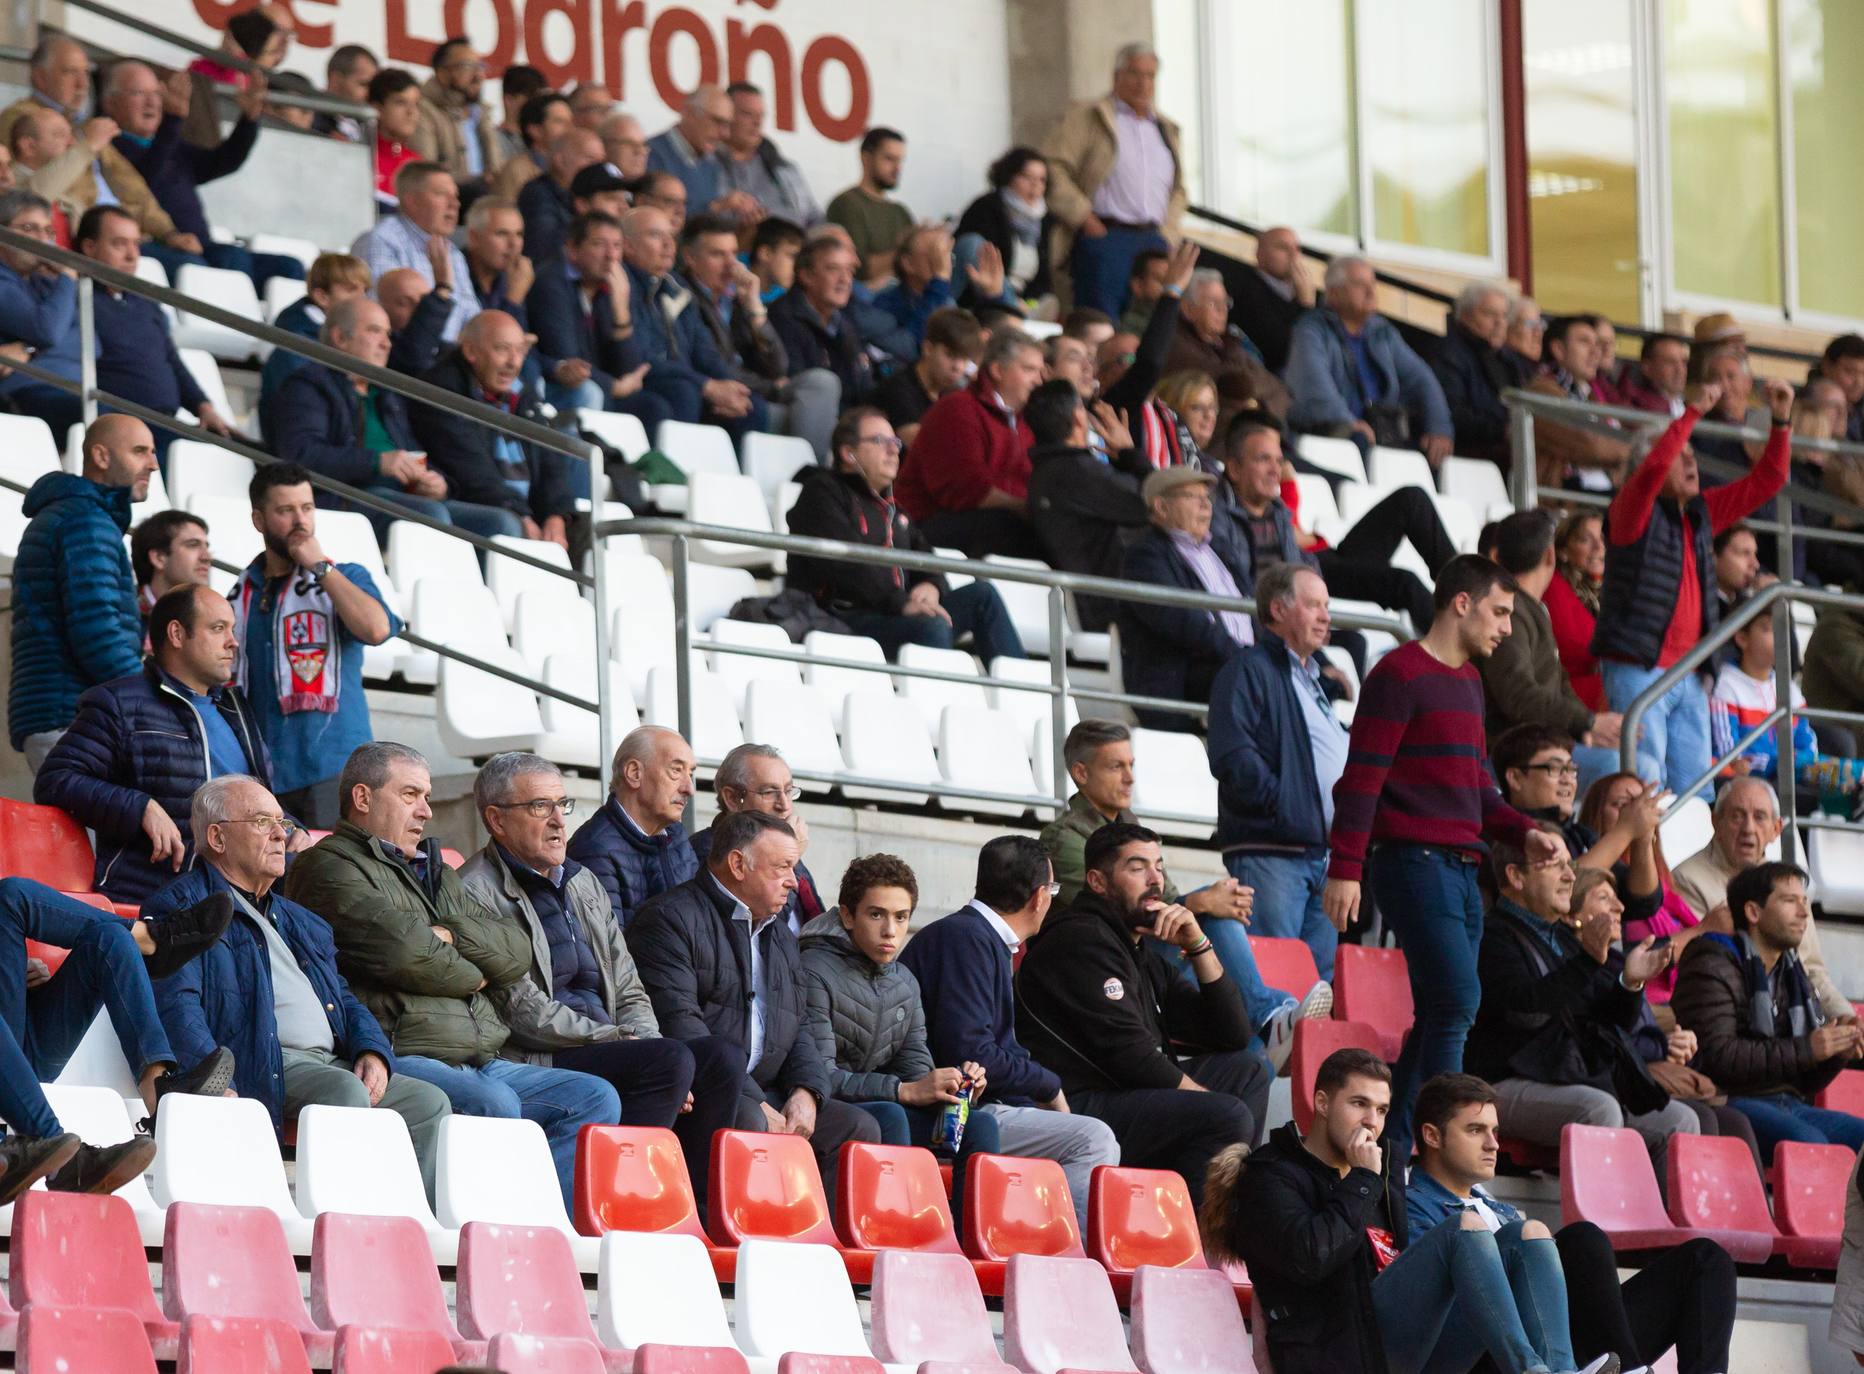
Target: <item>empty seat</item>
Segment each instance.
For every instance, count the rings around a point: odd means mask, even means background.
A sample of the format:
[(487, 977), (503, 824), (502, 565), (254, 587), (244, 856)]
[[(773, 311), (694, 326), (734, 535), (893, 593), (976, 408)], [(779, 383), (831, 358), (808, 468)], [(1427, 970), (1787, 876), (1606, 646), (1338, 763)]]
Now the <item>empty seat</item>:
[[(1693, 796), (1680, 802), (1674, 802), (1659, 824), (1659, 833), (1665, 855), (1677, 855), (1676, 862), (1681, 863), (1707, 846), (1713, 835), (1713, 822), (1709, 803), (1700, 796)], [(1833, 831), (1834, 836), (1842, 832)], [(1815, 836), (1821, 833), (1815, 829)]]
[[(0, 457), (0, 477), (28, 490), (41, 476), (61, 470), (60, 457), (49, 428), (44, 422), (33, 417), (6, 415), (0, 419)], [(23, 508), (25, 492), (0, 487), (0, 570), (10, 567), (28, 523)], [(6, 444), (16, 440), (22, 441), (20, 449), (10, 450)]]
[[(1049, 618), (1050, 588), (1038, 584), (993, 577), (990, 583), (996, 590), (1028, 654), (1041, 658), (1065, 651), (1065, 645), (1051, 643)], [(986, 564), (999, 568), (1014, 568), (1035, 571), (1052, 571), (1047, 563), (1040, 560), (1016, 558), (992, 554), (983, 560)]]
[(823, 658), (873, 665), (872, 671), (854, 667), (833, 666), (812, 662), (804, 667), (804, 681), (824, 693), (838, 726), (842, 720), (846, 696), (853, 691), (893, 691), (892, 679), (885, 671), (888, 662), (878, 641), (865, 636), (843, 635), (824, 631), (809, 631), (804, 640), (804, 649), (813, 658)]
[[(487, 553), (485, 565), (485, 581), (496, 600), (508, 632), (515, 626), (519, 597), (528, 592), (541, 592), (563, 599), (581, 599), (578, 583), (515, 558), (496, 553)], [(553, 542), (500, 535), (494, 537), (494, 544), (567, 571), (571, 570), (567, 550)]]
[[(319, 245), (312, 239), (259, 232), (250, 236), (247, 242), (250, 251), (256, 254), (271, 254), (295, 259), (308, 271), (322, 251)], [(271, 278), (274, 282), (282, 278)]]
[[(469, 1362), (484, 1351), (481, 1344), (463, 1340), (451, 1320), (425, 1232), (419, 1222), (404, 1216), (325, 1212), (317, 1218), (309, 1300), (314, 1321), (325, 1330), (357, 1325), (429, 1332), (447, 1341), (462, 1360)], [(307, 1112), (365, 1109), (307, 1108)], [(357, 1161), (357, 1168), (367, 1168), (367, 1162)]]
[(1328, 472), (1356, 483), (1364, 483), (1368, 480), (1365, 462), (1358, 446), (1350, 439), (1325, 437), (1317, 435), (1300, 435), (1296, 443), (1296, 452), (1307, 462)]
[[(402, 616), (405, 607), (400, 590), (389, 575), (372, 522), (360, 512), (319, 510), (317, 518), (317, 538), (331, 561), (356, 563), (368, 572), (391, 612)], [(364, 676), (373, 680), (385, 680), (393, 675), (408, 652), (408, 646), (395, 635), (380, 644), (364, 647)]]
[(150, 1344), (134, 1314), (125, 1310), (43, 1301), (21, 1315), (16, 1366), (25, 1374), (39, 1371), (81, 1374), (157, 1374)]
[(677, 1136), (668, 1129), (591, 1125), (579, 1132), (573, 1189), (574, 1221), (584, 1236), (601, 1236), (610, 1231), (680, 1234), (696, 1237), (708, 1250), (720, 1282), (730, 1282), (735, 1265), (735, 1247), (714, 1247), (704, 1231)]
[(1823, 911), (1841, 915), (1864, 915), (1864, 835), (1850, 829), (1815, 826), (1807, 830), (1807, 865)]
[[(987, 708), (948, 705), (943, 710), (937, 734), (938, 760), (942, 780), (950, 785), (1029, 797), (1038, 791), (1028, 761), (1024, 739), (1013, 717)], [(1030, 810), (1030, 803), (944, 796), (938, 802), (945, 809), (1018, 817)]]
[(1776, 1249), (1780, 1237), (1768, 1208), (1764, 1187), (1747, 1144), (1738, 1138), (1678, 1134), (1670, 1139), (1666, 1153), (1666, 1189), (1670, 1215), (1680, 1225), (1713, 1234), (1737, 1262), (1764, 1263)]
[(390, 522), (387, 543), (387, 568), (397, 587), (407, 594), (424, 578), (432, 577), (456, 587), (472, 583), (484, 584), (479, 562), (474, 547), (462, 540), (407, 520)]
[(351, 1324), (338, 1331), (335, 1346), (334, 1374), (430, 1374), (452, 1363), (455, 1353), (448, 1339), (435, 1331)]
[(1144, 1265), (1165, 1268), (1206, 1268), (1195, 1208), (1184, 1179), (1174, 1171), (1104, 1166), (1094, 1168), (1090, 1186), (1086, 1247), (1088, 1255), (1108, 1271), (1117, 1297), (1123, 1305), (1132, 1289), (1132, 1275)]
[[(1037, 724), (1048, 727), (1052, 719), (1052, 697), (1048, 692), (1005, 687), (988, 687), (987, 694), (990, 704), (995, 710), (1009, 715), (1017, 722), (1021, 738), (1032, 738), (1032, 727)], [(987, 665), (987, 676), (1048, 687), (1051, 683), (1051, 668), (1049, 662), (1033, 659), (1019, 659), (999, 655)], [(1067, 696), (1064, 703), (1064, 731), (1079, 721), (1079, 709), (1074, 696)]]
[[(832, 713), (825, 693), (801, 683), (764, 680), (749, 683), (743, 717), (745, 737), (777, 747), (794, 773), (838, 774), (844, 767)], [(797, 778), (797, 785), (808, 793), (827, 793), (831, 784)]]
[(1152, 816), (1162, 823), (1161, 828), (1174, 833), (1188, 833), (1202, 839), (1214, 828), (1217, 810), (1217, 784), (1210, 771), (1203, 743), (1194, 733), (1139, 728), (1133, 732), (1134, 766), (1134, 810), (1143, 818)]
[(511, 644), (525, 663), (540, 674), (546, 659), (560, 653), (576, 655), (592, 663), (595, 649), (596, 616), (593, 601), (568, 592), (568, 583), (563, 590), (531, 589), (519, 594), (512, 621)]
[[(480, 758), (510, 750), (535, 751), (543, 739), (543, 725), (535, 691), (526, 685), (451, 658), (442, 658), (439, 667), (435, 716), (441, 743), (449, 752), (467, 758)], [(501, 644), (463, 646), (461, 651), (514, 674), (527, 675), (531, 671), (514, 648)]]
[(855, 775), (898, 783), (904, 786), (883, 788), (844, 784), (843, 795), (851, 799), (887, 800), (906, 805), (923, 805), (927, 794), (912, 790), (913, 786), (935, 782), (940, 774), (921, 718), (912, 706), (890, 692), (867, 690), (850, 692), (844, 703), (842, 746), (847, 771)]
[(1252, 936), (1248, 940), (1264, 984), (1301, 998), (1320, 979), (1310, 948), (1300, 939)]
[(29, 878), (64, 892), (83, 892), (91, 889), (95, 865), (93, 849), (85, 830), (70, 815), (59, 808), (0, 798), (0, 876)]
[(748, 1238), (740, 1248), (734, 1296), (735, 1326), (743, 1352), (754, 1358), (776, 1359), (795, 1350), (827, 1355), (872, 1356), (841, 1253), (832, 1246)]
[[(506, 1332), (491, 1338), (487, 1358), (493, 1368), (509, 1371), (522, 1371), (526, 1374), (602, 1374), (611, 1369), (605, 1362), (603, 1353), (592, 1341), (565, 1337), (552, 1337)], [(623, 1362), (612, 1367), (613, 1374), (626, 1374), (633, 1369), (633, 1355), (628, 1355)]]
[(431, 1239), (433, 1258), (444, 1264), (454, 1263), (458, 1233), (441, 1228), (429, 1207), (422, 1178), (405, 1122), (395, 1113), (370, 1109), (314, 1105), (303, 1108), (298, 1117), (296, 1199), (303, 1214), (321, 1220), (329, 1213), (408, 1219)]
[[(575, 1235), (566, 1210), (555, 1165), (541, 1125), (532, 1120), (479, 1117), (455, 1113), (441, 1122), (436, 1162), (436, 1212), (442, 1227), (458, 1229), (470, 1222), (499, 1223), (509, 1227), (546, 1227), (568, 1238)], [(574, 1261), (586, 1272), (595, 1273), (599, 1246), (593, 1238), (575, 1236)]]
[[(218, 561), (244, 568), (264, 552), (263, 536), (252, 526), (249, 500), (244, 497), (220, 497), (197, 492), (190, 500), (189, 509), (209, 525), (213, 557)], [(210, 585), (223, 594), (229, 594), (236, 581), (236, 575), (216, 569), (210, 576)]]
[[(748, 689), (753, 682), (763, 681), (795, 685), (801, 682), (800, 668), (794, 662), (726, 652), (714, 652), (709, 655), (711, 669), (731, 690), (736, 709), (742, 712), (745, 708)], [(782, 652), (796, 650), (782, 626), (723, 618), (711, 626), (710, 637), (713, 643)]]
[[(687, 518), (695, 523), (763, 533), (773, 532), (768, 499), (754, 478), (737, 473), (699, 471), (689, 478)], [(778, 551), (714, 539), (697, 539), (692, 546), (692, 557), (701, 562), (733, 567), (784, 570), (784, 555)]]
[(691, 1235), (612, 1231), (603, 1236), (598, 1289), (598, 1328), (602, 1342), (612, 1349), (635, 1349), (651, 1344), (736, 1349), (717, 1279), (703, 1243)]
[(817, 455), (808, 440), (794, 436), (752, 432), (743, 436), (742, 445), (744, 471), (760, 488), (766, 502), (774, 508), (780, 489), (803, 471), (818, 465)]
[[(488, 589), (476, 582), (459, 582), (437, 575), (427, 575), (414, 584), (407, 627), (422, 638), (464, 653), (485, 657), (494, 650), (509, 650), (497, 602)], [(413, 684), (437, 684), (442, 655), (404, 643), (400, 668), (404, 677)]]
[(1842, 1243), (1846, 1199), (1859, 1161), (1855, 1153), (1842, 1146), (1788, 1142), (1776, 1144), (1773, 1162), (1774, 1217), (1781, 1233), (1779, 1250), (1794, 1267), (1828, 1269), (1836, 1267)]
[[(538, 707), (544, 734), (537, 751), (560, 765), (595, 769), (605, 762), (600, 745), (600, 729), (597, 714), (539, 692)], [(551, 653), (541, 664), (542, 683), (590, 701), (597, 701), (597, 667), (592, 655), (583, 651)], [(611, 658), (604, 666), (607, 675), (617, 741), (640, 722), (623, 666)]]
[(713, 566), (698, 561), (688, 564), (688, 609), (693, 635), (708, 633), (715, 622), (728, 616), (739, 602), (757, 595), (756, 582), (751, 573), (743, 568)]
[(1460, 498), (1484, 521), (1502, 518), (1514, 511), (1502, 470), (1496, 464), (1484, 459), (1470, 459), (1451, 455), (1444, 459), (1437, 473), (1437, 486), (1443, 495)]
[(1375, 446), (1367, 458), (1367, 473), (1369, 481), (1373, 486), (1389, 491), (1404, 486), (1415, 486), (1432, 493), (1436, 492), (1436, 479), (1429, 462), (1422, 453), (1414, 450)]
[(748, 1374), (748, 1366), (741, 1353), (734, 1348), (650, 1344), (638, 1348), (635, 1353), (634, 1374)]
[(1144, 1374), (1256, 1374), (1241, 1310), (1230, 1300), (1231, 1284), (1223, 1274), (1200, 1267), (1159, 1267), (1148, 1264), (1138, 1268), (1132, 1280), (1131, 1354)]
[(888, 1251), (933, 1251), (961, 1255), (947, 1198), (947, 1191), (935, 1155), (923, 1148), (850, 1142), (842, 1147), (837, 1172), (839, 1193), (837, 1211), (842, 1239), (851, 1247)]
[(1605, 1232), (1615, 1250), (1636, 1250), (1666, 1247), (1701, 1236), (1721, 1240), (1720, 1233), (1677, 1226), (1667, 1216), (1645, 1145), (1635, 1130), (1570, 1124), (1562, 1128), (1560, 1156), (1561, 1211), (1563, 1224), (1586, 1219)]
[(903, 668), (925, 670), (954, 674), (973, 680), (959, 681), (905, 676), (899, 677), (900, 695), (914, 706), (924, 723), (928, 738), (936, 736), (943, 710), (950, 705), (982, 710), (989, 707), (988, 697), (981, 682), (975, 680), (979, 673), (977, 661), (969, 652), (908, 644), (901, 647), (897, 662)]
[(332, 1337), (313, 1323), (301, 1293), (297, 1269), (279, 1217), (264, 1208), (180, 1202), (168, 1207), (163, 1245), (163, 1304), (168, 1317), (185, 1323), (222, 1318), (276, 1322), (290, 1333), (301, 1351), (322, 1368), (332, 1358)]
[[(60, 1082), (43, 1086), (44, 1096), (65, 1129), (78, 1135), (89, 1144), (104, 1146), (120, 1144), (136, 1138), (137, 1130), (117, 1085), (90, 1085)], [(153, 1247), (162, 1244), (164, 1221), (163, 1209), (153, 1200), (144, 1177), (139, 1175), (128, 1180), (114, 1194), (129, 1204), (136, 1218), (139, 1232), (145, 1246)], [(115, 1042), (114, 1030), (109, 1031), (110, 1039)]]
[(1362, 1022), (1375, 1028), (1379, 1036), (1378, 1053), (1388, 1062), (1396, 1062), (1414, 1018), (1414, 1006), (1405, 957), (1402, 950), (1343, 944), (1337, 949), (1333, 982), (1335, 1014), (1342, 1019)]
[(1295, 478), (1300, 526), (1328, 538), (1338, 538), (1337, 532), (1322, 527), (1337, 525), (1340, 520), (1340, 511), (1331, 484), (1325, 476), (1309, 473), (1297, 473)]
[[(254, 324), (263, 323), (264, 314), (251, 278), (243, 272), (184, 263), (176, 277), (175, 290)], [(256, 338), (196, 314), (180, 313), (171, 332), (177, 348), (201, 348), (225, 362), (244, 363), (269, 351)]]
[(638, 461), (651, 447), (645, 428), (639, 418), (629, 414), (584, 408), (577, 411), (577, 426), (592, 434), (603, 443), (619, 451), (630, 461)]
[[(704, 765), (715, 765), (732, 749), (745, 741), (729, 687), (716, 675), (698, 666), (688, 673), (688, 689), (691, 694), (691, 720), (690, 743), (696, 758)], [(641, 717), (648, 723), (678, 730), (680, 723), (678, 700), (679, 681), (676, 669), (672, 665), (652, 667), (648, 675), (647, 701)]]
[[(459, 1328), (468, 1339), (490, 1339), (503, 1332), (576, 1340), (596, 1348), (596, 1330), (589, 1316), (581, 1274), (567, 1238), (555, 1228), (505, 1225), (472, 1220), (462, 1230), (456, 1273), (456, 1309)], [(619, 1374), (627, 1374), (629, 1360), (610, 1360)], [(599, 1240), (590, 1242), (599, 1254)]]
[(1288, 1064), (1293, 1118), (1298, 1128), (1305, 1132), (1313, 1118), (1313, 1099), (1319, 1067), (1330, 1054), (1344, 1048), (1362, 1049), (1375, 1054), (1380, 1053), (1380, 1039), (1375, 1027), (1358, 1022), (1321, 1019), (1305, 1019), (1296, 1021), (1293, 1046)]
[[(310, 1374), (312, 1365), (299, 1335), (285, 1322), (266, 1318), (191, 1316), (182, 1322), (176, 1374)], [(326, 1332), (325, 1365), (329, 1364), (331, 1339)]]
[(1815, 1102), (1817, 1106), (1847, 1113), (1857, 1116), (1864, 1116), (1864, 1070), (1843, 1069), (1816, 1095)]
[(740, 476), (740, 468), (730, 435), (721, 427), (668, 419), (661, 421), (656, 430), (655, 447), (684, 471), (689, 479), (700, 473)]
[(962, 1220), (963, 1250), (973, 1260), (984, 1292), (993, 1295), (1002, 1294), (1007, 1259), (1016, 1254), (1084, 1257), (1075, 1208), (1061, 1166), (1054, 1160), (980, 1154), (971, 1157), (966, 1171), (966, 1197)]
[(1109, 1278), (1097, 1263), (1084, 1258), (1019, 1254), (1009, 1258), (1005, 1294), (1004, 1350), (1007, 1361), (1027, 1374), (1059, 1374), (1060, 1370), (1135, 1371)]
[(264, 1104), (251, 1098), (218, 1098), (172, 1093), (165, 1099), (155, 1127), (158, 1150), (153, 1173), (154, 1195), (159, 1204), (196, 1203), (262, 1208), (278, 1216), (293, 1254), (310, 1254), (312, 1223), (300, 1213), (292, 1197), (272, 1120)]
[(1000, 1362), (990, 1319), (975, 1272), (962, 1254), (883, 1248), (876, 1257), (871, 1298), (871, 1343), (875, 1356), (889, 1363), (917, 1366), (929, 1361), (994, 1365)]
[[(743, 1244), (753, 1238), (825, 1246), (838, 1251), (840, 1246), (812, 1149), (802, 1137), (733, 1130), (716, 1132), (711, 1152), (708, 1208), (710, 1229), (718, 1243), (739, 1245), (738, 1281), (743, 1282)], [(847, 1268), (857, 1281), (865, 1283), (871, 1273), (872, 1253), (852, 1248), (846, 1252)]]
[(650, 555), (610, 556), (611, 581), (617, 592), (612, 612), (611, 656), (625, 667), (629, 687), (637, 703), (646, 703), (649, 673), (654, 668), (674, 663), (675, 611), (668, 575), (662, 565)]
[[(130, 1206), (118, 1197), (35, 1190), (24, 1193), (14, 1205), (9, 1256), (9, 1288), (13, 1309), (24, 1312), (29, 1304), (86, 1308), (117, 1308), (129, 1313), (140, 1325), (158, 1360), (174, 1360), (180, 1328), (163, 1314), (152, 1289), (142, 1241)], [(38, 1368), (56, 1368), (49, 1362)]]
[(262, 309), (265, 322), (274, 323), (285, 310), (308, 294), (308, 286), (304, 280), (281, 276), (266, 280), (262, 301)]
[(792, 1351), (783, 1355), (778, 1362), (778, 1374), (883, 1374), (883, 1365), (870, 1356), (828, 1355)]
[(171, 502), (178, 508), (193, 510), (195, 498), (203, 496), (238, 501), (247, 501), (247, 489), (257, 469), (252, 460), (211, 443), (197, 440), (177, 439), (169, 447), (166, 462), (165, 480)]
[(1456, 495), (1439, 495), (1433, 492), (1431, 496), (1432, 503), (1452, 547), (1459, 553), (1474, 553), (1486, 518), (1479, 510)]
[[(209, 401), (231, 422), (237, 413), (232, 406), (219, 363), (210, 352), (195, 348), (182, 348), (177, 351), (183, 364)], [(165, 305), (163, 311), (173, 314)]]

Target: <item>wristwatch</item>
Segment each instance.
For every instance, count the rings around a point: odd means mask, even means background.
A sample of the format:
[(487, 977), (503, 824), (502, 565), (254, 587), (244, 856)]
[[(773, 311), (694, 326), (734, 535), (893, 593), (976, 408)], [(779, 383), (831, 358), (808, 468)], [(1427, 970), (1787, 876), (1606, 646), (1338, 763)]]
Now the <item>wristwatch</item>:
[(314, 578), (321, 581), (334, 566), (332, 561), (326, 558), (310, 566), (307, 570)]

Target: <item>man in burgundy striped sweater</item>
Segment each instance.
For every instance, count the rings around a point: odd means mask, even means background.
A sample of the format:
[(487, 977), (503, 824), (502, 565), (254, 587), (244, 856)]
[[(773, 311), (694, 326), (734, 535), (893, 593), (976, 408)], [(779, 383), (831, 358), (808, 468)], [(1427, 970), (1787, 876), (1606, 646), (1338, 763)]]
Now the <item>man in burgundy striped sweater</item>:
[(1440, 1073), (1461, 1071), (1464, 1041), (1481, 999), (1476, 963), (1483, 929), (1483, 903), (1476, 879), (1489, 836), (1523, 845), (1531, 862), (1553, 859), (1555, 845), (1530, 819), (1506, 805), (1486, 765), (1483, 690), (1474, 660), (1488, 657), (1510, 630), (1516, 590), (1512, 577), (1489, 559), (1467, 554), (1453, 559), (1438, 574), (1433, 601), (1435, 616), (1427, 635), (1390, 652), (1366, 677), (1352, 727), (1347, 764), (1337, 785), (1324, 911), (1342, 933), (1360, 911), (1362, 877), (1369, 871), (1379, 909), (1406, 953), (1416, 1018), (1396, 1067), (1391, 1115), (1386, 1128), (1394, 1162), (1408, 1162), (1412, 1141), (1412, 1109), (1418, 1086)]

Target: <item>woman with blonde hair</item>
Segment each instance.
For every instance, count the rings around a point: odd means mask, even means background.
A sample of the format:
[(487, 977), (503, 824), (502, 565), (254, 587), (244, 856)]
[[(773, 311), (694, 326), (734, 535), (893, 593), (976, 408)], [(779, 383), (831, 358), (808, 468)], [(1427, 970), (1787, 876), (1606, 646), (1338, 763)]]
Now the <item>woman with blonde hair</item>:
[(1193, 465), (1211, 473), (1221, 472), (1221, 462), (1216, 452), (1219, 403), (1216, 381), (1207, 373), (1183, 368), (1165, 375), (1156, 386), (1153, 399), (1141, 407), (1138, 426), (1132, 427), (1135, 444), (1146, 457), (1150, 468)]

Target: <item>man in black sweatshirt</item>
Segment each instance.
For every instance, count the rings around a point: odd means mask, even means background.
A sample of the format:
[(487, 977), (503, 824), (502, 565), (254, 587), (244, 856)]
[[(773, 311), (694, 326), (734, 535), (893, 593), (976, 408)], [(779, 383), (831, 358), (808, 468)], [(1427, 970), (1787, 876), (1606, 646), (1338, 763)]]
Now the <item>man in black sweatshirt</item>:
[[(1086, 407), (1072, 382), (1057, 377), (1035, 388), (1021, 416), (1034, 438), (1028, 487), (1028, 516), (1049, 564), (1059, 570), (1118, 579), (1127, 543), (1148, 527), (1151, 515), (1139, 492), (1143, 473), (1151, 470), (1144, 458), (1129, 448), (1107, 462), (1089, 446), (1090, 421)], [(1103, 631), (1114, 619), (1116, 604), (1083, 595), (1076, 600), (1084, 629)], [(1138, 476), (1127, 467), (1128, 461), (1140, 464)]]
[[(1231, 1144), (1252, 1142), (1265, 1113), (1272, 1072), (1262, 1055), (1248, 1048), (1253, 1034), (1241, 997), (1189, 909), (1163, 901), (1165, 878), (1159, 836), (1145, 827), (1116, 821), (1097, 830), (1085, 843), (1086, 887), (1067, 911), (1050, 917), (1030, 942), (1016, 982), (1017, 1035), (1036, 1060), (1059, 1077), (1073, 1110), (1105, 1120), (1119, 1139), (1124, 1166), (1178, 1170), (1198, 1198), (1210, 1159)], [(1179, 960), (1188, 963), (1193, 979), (1181, 976)]]

